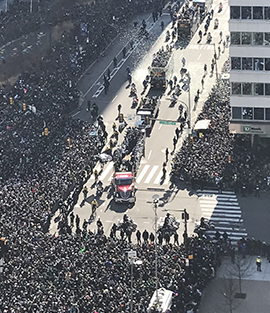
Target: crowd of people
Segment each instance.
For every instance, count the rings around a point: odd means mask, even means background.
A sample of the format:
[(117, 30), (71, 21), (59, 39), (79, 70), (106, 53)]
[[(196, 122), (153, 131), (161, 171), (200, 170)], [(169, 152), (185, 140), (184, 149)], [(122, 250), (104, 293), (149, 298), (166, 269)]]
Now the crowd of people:
[(175, 177), (183, 179), (188, 182), (193, 183), (197, 182), (205, 184), (205, 182), (214, 182), (219, 181), (223, 174), (225, 166), (228, 162), (228, 157), (233, 148), (233, 135), (229, 133), (229, 124), (231, 111), (229, 101), (229, 83), (225, 80), (220, 79), (213, 88), (207, 100), (204, 105), (202, 112), (199, 115), (197, 120), (211, 120), (208, 129), (199, 131), (201, 133), (193, 134), (193, 137), (186, 139), (179, 151), (175, 155), (172, 166), (172, 173)]
[[(241, 192), (244, 196), (249, 193), (259, 196), (259, 190), (269, 191), (270, 179), (270, 160), (267, 151), (269, 144), (266, 139), (262, 146), (257, 143), (252, 148), (252, 144), (250, 135), (236, 135), (229, 132), (229, 124), (231, 116), (231, 109), (229, 99), (229, 82), (223, 79), (219, 79), (210, 94), (204, 105), (203, 110), (199, 115), (197, 121), (202, 120), (211, 120), (208, 129), (194, 132), (191, 138), (186, 140), (181, 148), (176, 154), (173, 160), (172, 167), (172, 177), (183, 180), (191, 184), (192, 188), (202, 188), (206, 185), (216, 186), (218, 189), (231, 188), (236, 192)], [(228, 71), (229, 63), (225, 62), (222, 72)]]
[[(106, 237), (101, 231), (94, 234), (90, 232), (78, 233), (71, 235), (64, 233), (57, 237), (43, 233), (39, 227), (35, 227), (37, 221), (30, 221), (26, 215), (22, 221), (16, 219), (16, 224), (20, 224), (21, 231), (8, 238), (8, 252), (5, 258), (5, 264), (1, 282), (0, 311), (6, 313), (19, 311), (24, 312), (89, 312), (108, 313), (129, 311), (130, 301), (130, 287), (131, 270), (127, 255), (128, 250), (136, 250), (138, 259), (142, 261), (141, 265), (134, 265), (133, 274), (134, 279), (133, 290), (133, 312), (146, 312), (155, 287), (155, 251), (153, 243), (147, 239), (144, 243), (133, 244), (114, 236)], [(158, 260), (158, 285), (173, 291), (174, 297), (171, 312), (184, 312), (191, 306), (195, 308), (198, 306), (203, 289), (212, 276), (216, 265), (215, 261), (221, 253), (207, 237), (199, 237), (189, 238), (186, 248), (184, 245), (162, 244), (157, 246)]]

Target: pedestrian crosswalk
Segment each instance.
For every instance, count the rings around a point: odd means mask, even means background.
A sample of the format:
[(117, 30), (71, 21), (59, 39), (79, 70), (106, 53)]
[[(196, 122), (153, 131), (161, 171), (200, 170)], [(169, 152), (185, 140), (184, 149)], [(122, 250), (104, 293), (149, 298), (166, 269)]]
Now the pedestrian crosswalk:
[[(136, 185), (146, 185), (144, 186), (160, 185), (164, 186), (170, 184), (170, 177), (168, 169), (164, 179), (163, 178), (163, 169), (162, 165), (157, 165), (141, 164), (141, 165), (137, 174), (136, 181)], [(113, 163), (114, 162), (109, 162), (104, 166), (103, 171), (100, 164), (98, 164), (95, 168), (99, 172), (100, 172), (99, 178), (103, 183), (105, 185), (112, 180), (114, 170)], [(91, 175), (90, 180), (90, 182), (95, 180), (93, 179), (95, 179), (94, 175)]]
[(210, 220), (210, 222), (214, 224), (215, 228), (216, 229), (207, 231), (207, 234), (214, 238), (215, 233), (217, 230), (222, 234), (226, 231), (230, 239), (233, 244), (237, 243), (237, 241), (243, 237), (247, 237), (247, 233), (243, 225), (242, 211), (238, 203), (237, 196), (231, 191), (223, 191), (220, 193), (214, 190), (198, 190), (197, 193), (199, 200), (202, 216)]

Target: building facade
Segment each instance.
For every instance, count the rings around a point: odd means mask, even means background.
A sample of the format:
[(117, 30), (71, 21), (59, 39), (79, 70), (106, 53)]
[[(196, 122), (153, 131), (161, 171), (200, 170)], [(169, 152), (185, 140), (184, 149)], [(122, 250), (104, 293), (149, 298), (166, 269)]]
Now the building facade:
[(269, 137), (270, 135), (270, 0), (229, 0), (230, 10), (229, 31), (230, 29), (230, 49), (229, 53), (231, 61), (230, 84), (231, 82), (231, 95), (230, 99), (232, 108), (232, 119), (230, 125), (230, 132), (249, 134), (258, 134)]

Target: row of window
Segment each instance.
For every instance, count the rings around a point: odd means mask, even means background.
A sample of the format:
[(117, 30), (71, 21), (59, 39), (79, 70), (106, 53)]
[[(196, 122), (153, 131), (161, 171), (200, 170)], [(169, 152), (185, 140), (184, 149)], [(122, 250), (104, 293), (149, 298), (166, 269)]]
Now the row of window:
[(234, 45), (270, 45), (270, 33), (256, 32), (231, 32), (231, 44)]
[(270, 19), (270, 7), (254, 6), (231, 6), (230, 9), (230, 18), (233, 19), (250, 19), (259, 20), (266, 19)]
[(249, 95), (262, 96), (270, 96), (270, 83), (258, 83), (236, 82), (232, 82), (231, 85), (231, 94), (234, 95), (246, 95), (251, 96)]
[(239, 120), (270, 120), (270, 108), (259, 108), (241, 107), (232, 107), (232, 119)]
[(270, 58), (261, 58), (243, 57), (231, 57), (231, 69), (234, 70), (245, 70), (264, 71), (270, 71)]

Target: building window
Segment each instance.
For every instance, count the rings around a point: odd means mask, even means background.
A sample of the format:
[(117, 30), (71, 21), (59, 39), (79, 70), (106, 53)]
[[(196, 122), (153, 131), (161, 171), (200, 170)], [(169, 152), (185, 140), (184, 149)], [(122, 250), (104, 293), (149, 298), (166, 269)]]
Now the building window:
[(264, 7), (264, 19), (270, 19), (270, 7)]
[(263, 71), (264, 69), (264, 59), (262, 58), (255, 58), (254, 61), (254, 68), (252, 68), (256, 71)]
[(240, 19), (240, 6), (231, 6), (230, 9), (230, 18), (233, 19)]
[(244, 107), (243, 110), (242, 115), (244, 120), (245, 119), (252, 120), (253, 118), (253, 108), (248, 107)]
[(242, 7), (241, 8), (241, 15), (242, 19), (250, 19), (252, 18), (251, 14), (252, 10), (250, 6), (244, 6)]
[(265, 58), (265, 69), (266, 71), (270, 71), (270, 58)]
[(266, 108), (265, 111), (265, 118), (266, 120), (270, 120), (270, 108)]
[(264, 108), (254, 108), (254, 120), (264, 120)]
[(253, 7), (253, 19), (263, 19), (263, 7)]
[(250, 32), (243, 32), (241, 33), (242, 45), (251, 45), (252, 43), (252, 33)]
[(238, 45), (240, 45), (240, 32), (231, 32), (231, 44)]
[(241, 83), (239, 83), (233, 82), (231, 86), (232, 90), (231, 88), (232, 92), (232, 95), (240, 95), (241, 93)]
[(243, 95), (252, 95), (252, 83), (244, 83), (242, 84), (243, 86)]
[(242, 119), (242, 116), (241, 107), (232, 107), (232, 118), (235, 119)]
[(268, 95), (269, 97), (270, 93), (270, 84), (268, 83), (266, 83), (265, 86), (265, 95)]
[(253, 66), (252, 65), (252, 58), (242, 58), (242, 70), (252, 70)]
[(263, 45), (263, 33), (253, 33), (253, 45)]
[(264, 45), (269, 45), (270, 43), (270, 33), (264, 33)]
[(240, 70), (241, 68), (241, 58), (239, 57), (232, 57), (231, 60), (231, 67), (234, 71), (234, 69), (236, 70)]
[(262, 83), (254, 83), (254, 95), (264, 95), (264, 84)]

